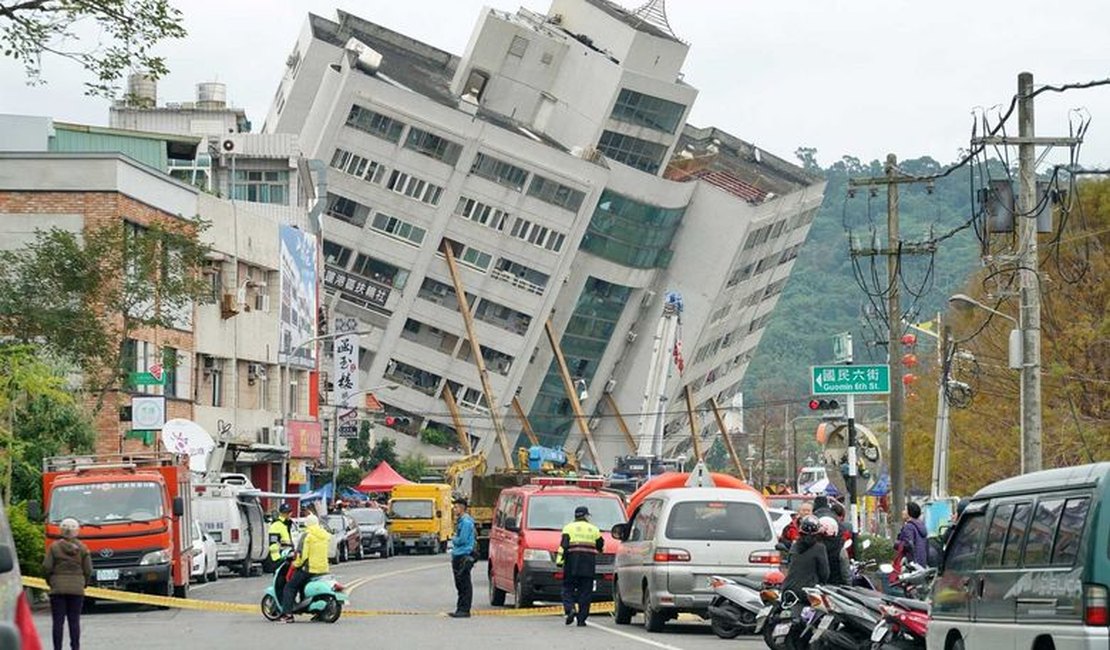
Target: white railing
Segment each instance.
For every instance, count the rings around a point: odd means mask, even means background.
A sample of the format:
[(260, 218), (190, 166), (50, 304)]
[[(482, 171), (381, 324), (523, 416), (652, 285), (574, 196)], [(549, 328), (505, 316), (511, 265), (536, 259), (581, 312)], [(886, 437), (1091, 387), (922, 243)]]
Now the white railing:
[(491, 272), (491, 276), (496, 279), (507, 283), (513, 286), (537, 295), (543, 295), (545, 287), (533, 283), (516, 276), (509, 272), (494, 268)]

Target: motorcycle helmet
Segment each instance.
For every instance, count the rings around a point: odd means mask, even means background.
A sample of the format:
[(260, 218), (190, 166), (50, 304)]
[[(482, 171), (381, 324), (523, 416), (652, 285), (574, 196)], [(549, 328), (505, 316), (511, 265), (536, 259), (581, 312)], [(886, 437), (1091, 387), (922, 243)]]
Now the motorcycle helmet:
[(807, 515), (801, 519), (798, 525), (799, 532), (803, 535), (815, 535), (819, 533), (821, 529), (821, 525), (817, 517), (811, 515)]
[(839, 533), (839, 526), (837, 521), (835, 518), (826, 516), (819, 519), (820, 534), (827, 537), (836, 537)]
[(778, 570), (774, 570), (767, 573), (764, 577), (763, 582), (764, 588), (772, 588), (780, 586), (785, 579), (785, 574)]

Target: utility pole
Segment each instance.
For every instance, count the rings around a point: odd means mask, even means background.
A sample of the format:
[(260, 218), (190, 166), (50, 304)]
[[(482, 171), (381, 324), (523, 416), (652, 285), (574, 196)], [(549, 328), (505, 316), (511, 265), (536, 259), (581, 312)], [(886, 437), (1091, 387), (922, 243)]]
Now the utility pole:
[(939, 384), (934, 446), (933, 470), (931, 490), (931, 499), (936, 500), (948, 497), (948, 476), (949, 419), (950, 407), (948, 397), (948, 385), (950, 377), (950, 365), (949, 361), (952, 357), (951, 342), (951, 328), (947, 325), (943, 325), (940, 339), (938, 343), (938, 358)]
[(1020, 295), (1019, 319), (1023, 345), (1021, 377), (1023, 396), (1022, 425), (1023, 473), (1042, 470), (1042, 434), (1040, 364), (1040, 295), (1037, 244), (1038, 226), (1034, 211), (1038, 203), (1035, 165), (1035, 124), (1032, 73), (1024, 72), (1018, 75), (1019, 161), (1019, 217), (1016, 225), (1019, 237), (1018, 264)]
[(910, 175), (902, 174), (897, 166), (897, 157), (892, 153), (886, 157), (883, 176), (860, 179), (849, 179), (849, 187), (878, 186), (883, 185), (887, 186), (887, 217), (888, 235), (886, 248), (864, 248), (851, 250), (851, 256), (865, 256), (886, 255), (888, 263), (887, 289), (888, 355), (890, 368), (889, 423), (890, 468), (893, 516), (890, 517), (890, 529), (892, 537), (897, 533), (898, 521), (905, 506), (904, 448), (902, 427), (904, 400), (904, 388), (901, 362), (902, 350), (902, 319), (899, 290), (901, 261), (903, 255), (933, 254), (937, 245), (932, 241), (921, 244), (909, 244), (901, 242), (899, 236), (899, 184), (929, 182)]

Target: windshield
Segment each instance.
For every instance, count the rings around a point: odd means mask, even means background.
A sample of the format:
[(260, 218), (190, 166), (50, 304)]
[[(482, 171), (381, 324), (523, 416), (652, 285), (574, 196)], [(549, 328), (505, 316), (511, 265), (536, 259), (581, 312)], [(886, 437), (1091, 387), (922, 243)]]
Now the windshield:
[(383, 511), (376, 509), (356, 509), (348, 511), (348, 514), (353, 517), (358, 524), (363, 525), (377, 525), (384, 524), (385, 520), (385, 515)]
[(748, 503), (735, 502), (689, 501), (677, 503), (672, 509), (669, 516), (666, 531), (667, 538), (675, 540), (752, 541), (770, 541), (772, 537), (767, 518), (760, 506)]
[(564, 495), (547, 495), (543, 496), (534, 496), (529, 500), (526, 527), (528, 529), (543, 529), (560, 530), (568, 523), (574, 520), (574, 510), (580, 506), (586, 506), (590, 512), (590, 521), (602, 531), (608, 531), (616, 524), (625, 522), (626, 518), (620, 501), (615, 497)]
[(162, 494), (159, 485), (153, 482), (104, 482), (59, 486), (53, 489), (48, 519), (54, 524), (69, 516), (83, 524), (101, 524), (122, 521), (150, 521), (163, 517)]
[(391, 505), (394, 519), (431, 519), (433, 515), (433, 504), (431, 500), (394, 500)]

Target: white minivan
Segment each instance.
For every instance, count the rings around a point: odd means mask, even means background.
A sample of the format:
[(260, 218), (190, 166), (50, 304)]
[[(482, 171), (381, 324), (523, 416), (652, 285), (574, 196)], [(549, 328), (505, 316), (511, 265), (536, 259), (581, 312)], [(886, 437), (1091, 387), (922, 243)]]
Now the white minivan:
[(244, 494), (234, 486), (222, 485), (198, 486), (198, 492), (192, 503), (193, 516), (216, 544), (219, 565), (228, 567), (245, 577), (249, 577), (254, 564), (262, 561), (268, 553), (267, 528), (262, 507), (258, 497)]
[(770, 571), (778, 568), (780, 560), (768, 512), (761, 495), (751, 490), (719, 487), (681, 487), (656, 491), (647, 496), (632, 514), (628, 523), (614, 526), (611, 534), (621, 541), (615, 560), (614, 613), (617, 624), (628, 624), (635, 612), (644, 612), (646, 630), (654, 632), (661, 631), (665, 623), (684, 611), (705, 617), (715, 594), (709, 582), (713, 575), (759, 581)]

